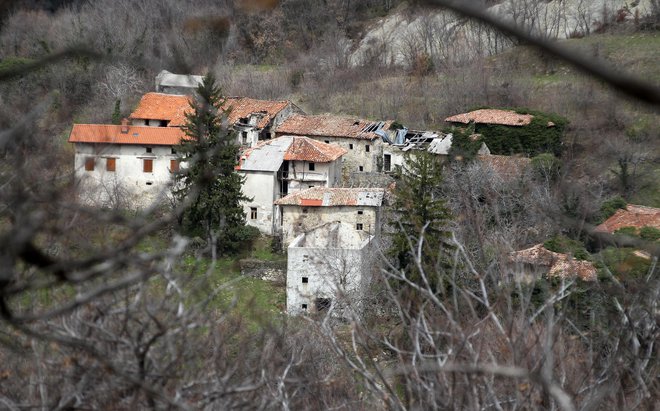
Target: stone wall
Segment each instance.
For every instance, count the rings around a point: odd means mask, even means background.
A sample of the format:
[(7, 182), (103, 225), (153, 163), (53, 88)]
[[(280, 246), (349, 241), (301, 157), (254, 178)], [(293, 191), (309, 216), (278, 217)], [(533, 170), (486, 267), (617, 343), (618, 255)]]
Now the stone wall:
[(285, 285), (286, 281), (286, 277), (287, 261), (265, 261), (251, 258), (241, 259), (239, 263), (241, 272), (241, 275), (258, 278), (265, 281), (269, 281), (281, 285)]

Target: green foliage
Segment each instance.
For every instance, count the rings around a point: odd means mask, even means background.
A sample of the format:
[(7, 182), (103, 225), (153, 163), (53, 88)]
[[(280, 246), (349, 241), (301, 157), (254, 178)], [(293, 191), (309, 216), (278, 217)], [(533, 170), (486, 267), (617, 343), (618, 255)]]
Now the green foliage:
[(561, 167), (561, 161), (551, 153), (543, 153), (531, 159), (531, 164), (534, 171), (535, 175), (542, 178), (546, 178), (553, 181), (558, 178)]
[(660, 229), (658, 229), (654, 227), (649, 226), (645, 226), (641, 228), (639, 232), (639, 236), (643, 239), (647, 241), (656, 241), (660, 240)]
[(605, 201), (601, 206), (601, 222), (606, 220), (612, 216), (619, 209), (626, 209), (627, 203), (625, 199), (619, 196), (617, 196)]
[(29, 58), (19, 57), (6, 57), (0, 61), (0, 73), (11, 70), (15, 70), (34, 62), (35, 61)]
[(118, 98), (115, 103), (114, 110), (112, 114), (112, 123), (117, 125), (121, 123), (122, 117), (121, 112), (121, 108), (120, 106), (121, 102)]
[(636, 237), (638, 233), (636, 227), (628, 226), (619, 229), (614, 232), (614, 234), (624, 235), (629, 236), (634, 236)]
[(602, 263), (620, 280), (626, 282), (642, 278), (648, 275), (651, 264), (651, 260), (635, 255), (635, 250), (631, 248), (624, 248), (608, 247), (600, 253), (602, 259)]
[(190, 104), (191, 109), (186, 115), (185, 132), (189, 139), (183, 141), (177, 149), (181, 160), (186, 166), (176, 176), (176, 183), (173, 193), (178, 202), (191, 201), (180, 221), (184, 231), (191, 235), (205, 236), (210, 243), (215, 242), (216, 250), (222, 254), (234, 254), (256, 238), (254, 229), (246, 226), (245, 215), (240, 202), (250, 200), (242, 194), (243, 177), (236, 173), (234, 169), (238, 151), (234, 135), (221, 125), (224, 113), (219, 110), (224, 101), (212, 75), (208, 74), (197, 90), (198, 98)]
[(554, 252), (572, 255), (576, 260), (591, 260), (590, 255), (587, 251), (582, 243), (576, 240), (571, 239), (565, 236), (559, 235), (544, 242), (543, 247)]
[[(564, 131), (568, 123), (567, 119), (556, 114), (546, 113), (525, 109), (514, 109), (518, 114), (530, 114), (534, 116), (529, 125), (523, 126), (510, 126), (486, 124), (475, 124), (475, 131), (484, 136), (484, 140), (493, 154), (508, 155), (519, 153), (532, 157), (544, 153), (550, 153), (556, 156), (561, 156), (561, 148)], [(552, 122), (555, 126), (547, 126)]]
[(444, 132), (452, 134), (452, 145), (449, 151), (449, 157), (453, 160), (471, 160), (476, 156), (483, 142), (482, 139), (471, 138), (474, 136), (474, 126), (472, 125), (465, 128), (452, 127), (444, 130)]
[(389, 252), (396, 266), (406, 272), (406, 276), (414, 282), (423, 283), (422, 273), (415, 263), (415, 256), (421, 240), (421, 266), (432, 289), (436, 291), (443, 291), (446, 287), (442, 279), (442, 272), (449, 260), (449, 253), (452, 247), (448, 243), (447, 239), (449, 235), (446, 225), (450, 215), (441, 191), (442, 175), (442, 164), (438, 157), (426, 152), (419, 152), (407, 157), (404, 167), (397, 172), (393, 207), (400, 217), (394, 225), (395, 232), (392, 239), (392, 245)]

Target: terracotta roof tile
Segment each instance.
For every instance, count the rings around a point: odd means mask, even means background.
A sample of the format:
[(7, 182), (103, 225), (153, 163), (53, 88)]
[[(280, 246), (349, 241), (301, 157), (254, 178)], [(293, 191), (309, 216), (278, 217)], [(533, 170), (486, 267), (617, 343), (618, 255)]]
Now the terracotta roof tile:
[(177, 127), (128, 126), (128, 133), (121, 133), (122, 125), (114, 125), (82, 124), (74, 124), (68, 140), (71, 143), (90, 143), (113, 144), (161, 145), (177, 145), (180, 141), (186, 137), (183, 131)]
[(632, 227), (641, 228), (645, 226), (649, 226), (660, 229), (660, 209), (656, 208), (638, 205), (628, 204), (625, 210), (621, 209), (617, 210), (614, 215), (595, 228), (595, 231), (612, 233), (624, 227)]
[(284, 160), (316, 162), (321, 163), (331, 162), (339, 158), (349, 151), (335, 144), (328, 144), (305, 137), (293, 137), (293, 141), (287, 150), (284, 156)]
[[(282, 124), (277, 127), (276, 131), (278, 135), (290, 135), (351, 138), (372, 140), (380, 137), (373, 132), (364, 131), (367, 127), (377, 124), (377, 122), (334, 115), (325, 114), (323, 115), (293, 115), (286, 119)], [(384, 122), (383, 129), (388, 129), (390, 122)]]
[(287, 107), (290, 101), (280, 101), (260, 100), (243, 97), (230, 97), (225, 100), (223, 107), (225, 109), (231, 109), (228, 116), (228, 120), (230, 124), (237, 124), (241, 118), (246, 118), (253, 114), (261, 114), (262, 118), (257, 122), (256, 127), (261, 128), (268, 126), (272, 119), (281, 111)]
[(478, 159), (500, 177), (508, 179), (521, 176), (531, 164), (531, 159), (524, 157), (498, 155), (479, 155)]
[(519, 114), (511, 110), (489, 109), (481, 109), (448, 117), (444, 120), (447, 122), (469, 124), (467, 123), (474, 122), (480, 124), (495, 124), (511, 126), (524, 126), (530, 124), (530, 123), (534, 116), (527, 114)]
[(538, 244), (528, 249), (513, 252), (509, 254), (509, 262), (516, 264), (526, 264), (544, 267), (549, 270), (547, 272), (547, 277), (570, 278), (577, 277), (584, 281), (595, 281), (597, 278), (597, 271), (595, 267), (591, 262), (573, 259), (568, 255), (551, 251), (544, 248), (542, 244)]
[(131, 113), (130, 118), (134, 119), (169, 120), (168, 126), (174, 127), (178, 127), (185, 124), (185, 113), (190, 107), (189, 103), (191, 96), (165, 94), (163, 93), (150, 92), (145, 94), (141, 99), (136, 109)]
[(275, 201), (275, 204), (280, 205), (311, 206), (373, 206), (377, 207), (382, 205), (383, 196), (385, 190), (381, 188), (336, 188), (315, 187), (294, 193)]

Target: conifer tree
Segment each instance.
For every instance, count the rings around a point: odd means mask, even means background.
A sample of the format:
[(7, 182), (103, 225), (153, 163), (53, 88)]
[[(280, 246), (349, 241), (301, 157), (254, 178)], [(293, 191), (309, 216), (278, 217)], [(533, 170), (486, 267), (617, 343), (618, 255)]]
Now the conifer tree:
[(443, 292), (446, 285), (442, 278), (448, 266), (452, 247), (448, 242), (449, 232), (447, 226), (450, 216), (441, 192), (442, 174), (442, 162), (437, 156), (425, 151), (421, 151), (407, 156), (405, 166), (397, 171), (393, 205), (397, 216), (389, 254), (399, 269), (404, 271), (410, 280), (425, 287), (421, 271), (415, 262), (415, 255), (421, 247), (421, 267), (431, 288), (437, 292)]
[(181, 219), (181, 224), (184, 231), (192, 235), (205, 236), (210, 244), (215, 243), (216, 251), (222, 254), (234, 253), (239, 250), (253, 231), (247, 228), (245, 217), (241, 202), (249, 200), (242, 192), (243, 177), (234, 171), (239, 149), (235, 142), (235, 135), (222, 125), (225, 114), (222, 110), (224, 101), (212, 75), (207, 73), (197, 91), (197, 95), (190, 104), (190, 108), (186, 114), (185, 133), (187, 137), (176, 150), (184, 166), (177, 175), (173, 193), (176, 200), (180, 201), (189, 196), (190, 206), (185, 210)]
[(112, 115), (112, 122), (117, 125), (121, 124), (122, 117), (121, 114), (121, 102), (118, 98), (115, 102), (115, 104), (114, 109)]

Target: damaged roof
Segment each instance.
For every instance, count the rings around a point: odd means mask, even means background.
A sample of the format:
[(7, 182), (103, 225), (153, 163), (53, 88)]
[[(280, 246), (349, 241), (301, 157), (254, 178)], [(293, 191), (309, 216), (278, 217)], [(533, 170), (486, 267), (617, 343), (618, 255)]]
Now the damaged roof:
[(559, 278), (572, 278), (577, 277), (584, 281), (596, 281), (597, 277), (597, 271), (594, 265), (590, 261), (577, 260), (566, 254), (558, 253), (548, 250), (541, 243), (527, 249), (513, 252), (509, 254), (509, 262), (516, 264), (527, 264), (544, 267), (548, 269), (547, 276)]
[(280, 205), (311, 206), (364, 206), (381, 207), (385, 190), (381, 188), (338, 188), (314, 187), (305, 190), (290, 194), (276, 201), (275, 204)]
[(493, 124), (511, 126), (522, 126), (529, 125), (534, 117), (533, 115), (527, 114), (519, 114), (512, 110), (490, 109), (480, 109), (465, 113), (459, 114), (445, 118), (446, 122), (469, 124), (471, 122), (479, 124)]
[(277, 171), (284, 160), (297, 161), (304, 161), (316, 163), (326, 163), (335, 161), (348, 152), (347, 150), (336, 145), (316, 141), (306, 137), (290, 136), (286, 136), (260, 142), (257, 146), (247, 149), (242, 153), (237, 170), (252, 171)]
[(164, 120), (169, 121), (168, 126), (175, 127), (179, 127), (185, 125), (185, 113), (190, 107), (191, 96), (166, 94), (164, 93), (149, 92), (142, 97), (136, 109), (131, 113), (130, 118), (135, 119)]
[(263, 128), (269, 125), (273, 118), (291, 103), (288, 101), (278, 101), (260, 100), (244, 97), (228, 97), (223, 106), (224, 109), (230, 109), (228, 120), (230, 124), (237, 124), (243, 118), (247, 118), (252, 115), (257, 115), (261, 117), (256, 124), (256, 128)]
[(377, 130), (387, 129), (391, 123), (390, 121), (382, 122), (375, 122), (356, 118), (326, 114), (320, 115), (305, 115), (295, 114), (286, 119), (282, 124), (277, 127), (276, 132), (281, 135), (295, 135), (308, 136), (331, 137), (339, 137), (372, 140), (381, 137), (374, 132)]
[(194, 89), (198, 87), (203, 81), (203, 76), (198, 75), (182, 74), (175, 74), (170, 72), (166, 70), (162, 70), (156, 77), (156, 86), (172, 87), (189, 88)]
[(122, 133), (122, 125), (77, 124), (74, 124), (68, 140), (71, 143), (125, 144), (152, 145), (178, 145), (182, 139), (187, 138), (182, 130), (176, 127), (127, 126), (127, 133)]
[(641, 228), (645, 226), (648, 226), (660, 229), (660, 209), (656, 208), (638, 205), (628, 204), (625, 209), (619, 209), (607, 220), (595, 228), (595, 231), (600, 232), (614, 233), (616, 231), (624, 227), (630, 227)]

